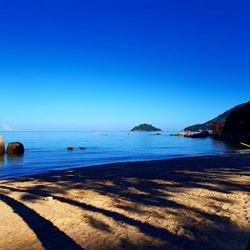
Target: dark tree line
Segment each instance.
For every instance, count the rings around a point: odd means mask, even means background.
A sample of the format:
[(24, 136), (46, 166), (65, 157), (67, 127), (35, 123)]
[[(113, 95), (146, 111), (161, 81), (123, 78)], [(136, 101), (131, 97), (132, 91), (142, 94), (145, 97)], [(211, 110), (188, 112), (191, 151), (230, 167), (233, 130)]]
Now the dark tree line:
[(226, 120), (225, 125), (223, 130), (223, 134), (230, 134), (234, 135), (241, 134), (246, 134), (250, 133), (250, 102), (247, 103), (238, 109), (235, 110), (230, 113)]

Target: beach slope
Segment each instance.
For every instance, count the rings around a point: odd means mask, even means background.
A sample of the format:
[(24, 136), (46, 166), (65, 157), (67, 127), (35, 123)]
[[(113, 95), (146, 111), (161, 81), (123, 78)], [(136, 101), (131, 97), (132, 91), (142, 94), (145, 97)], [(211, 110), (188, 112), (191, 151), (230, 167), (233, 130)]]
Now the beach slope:
[(55, 171), (47, 174), (4, 180), (0, 180), (0, 249), (115, 249), (172, 249), (245, 249), (250, 238), (250, 154), (198, 157), (147, 162), (121, 163), (62, 171)]

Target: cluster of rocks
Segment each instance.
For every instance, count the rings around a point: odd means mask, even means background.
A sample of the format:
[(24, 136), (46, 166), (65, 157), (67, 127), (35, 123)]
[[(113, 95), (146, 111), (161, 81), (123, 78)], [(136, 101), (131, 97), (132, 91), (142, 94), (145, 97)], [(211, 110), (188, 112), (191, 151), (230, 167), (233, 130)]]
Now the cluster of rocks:
[[(70, 146), (66, 148), (68, 149), (67, 150), (71, 151), (74, 150), (74, 147)], [(85, 147), (79, 147), (80, 150), (85, 150), (87, 148)]]
[(188, 135), (184, 137), (199, 138), (207, 138), (211, 136), (212, 135), (208, 132), (210, 131), (201, 131), (203, 132), (196, 133), (189, 135)]
[(10, 155), (13, 154), (23, 154), (25, 150), (23, 144), (19, 142), (12, 142), (8, 144), (7, 149), (8, 150), (5, 150), (5, 146), (3, 138), (0, 135), (0, 155), (4, 154), (5, 152)]

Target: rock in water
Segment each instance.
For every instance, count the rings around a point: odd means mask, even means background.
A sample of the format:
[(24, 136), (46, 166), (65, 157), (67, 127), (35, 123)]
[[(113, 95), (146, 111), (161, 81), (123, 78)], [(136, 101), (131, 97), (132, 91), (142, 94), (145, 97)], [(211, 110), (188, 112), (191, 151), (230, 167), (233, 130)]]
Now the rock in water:
[(5, 150), (4, 141), (2, 137), (0, 135), (0, 155), (3, 154), (4, 154)]
[(23, 154), (25, 150), (24, 149), (24, 145), (22, 143), (18, 142), (11, 142), (13, 143), (9, 143), (7, 149), (7, 154)]
[(204, 131), (199, 133), (197, 133), (186, 137), (197, 138), (206, 138), (210, 136), (210, 133), (208, 131)]

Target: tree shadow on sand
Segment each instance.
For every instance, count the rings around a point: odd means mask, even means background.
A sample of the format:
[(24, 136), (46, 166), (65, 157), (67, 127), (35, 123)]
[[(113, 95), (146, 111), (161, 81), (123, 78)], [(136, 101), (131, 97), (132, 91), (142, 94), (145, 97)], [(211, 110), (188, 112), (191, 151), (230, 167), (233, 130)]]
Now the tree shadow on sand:
[(45, 249), (64, 249), (80, 250), (84, 249), (81, 247), (68, 236), (60, 230), (49, 221), (44, 218), (37, 213), (33, 210), (23, 204), (23, 203), (19, 202), (12, 198), (6, 195), (0, 194), (0, 200), (4, 202), (13, 209), (14, 213), (18, 214), (27, 224), (33, 231), (36, 235)]
[[(183, 193), (183, 189), (200, 189), (227, 195), (239, 191), (249, 194), (250, 190), (249, 183), (239, 183), (231, 177), (237, 175), (246, 178), (250, 177), (250, 170), (249, 157), (220, 157), (216, 161), (211, 157), (202, 157), (196, 163), (192, 158), (164, 161), (112, 164), (105, 167), (101, 166), (92, 168), (69, 170), (62, 172), (53, 172), (49, 175), (38, 175), (34, 177), (21, 178), (24, 182), (34, 181), (34, 185), (27, 187), (15, 188), (10, 185), (18, 180), (7, 180), (1, 183), (0, 187), (11, 192), (21, 192), (23, 200), (34, 200), (40, 197), (52, 195), (58, 201), (95, 213), (101, 214), (116, 221), (136, 228), (143, 234), (166, 242), (166, 247), (162, 246), (161, 249), (168, 249), (169, 244), (181, 249), (228, 249), (226, 244), (239, 244), (239, 249), (244, 249), (250, 236), (250, 232), (239, 228), (231, 219), (221, 216), (219, 212), (208, 212), (203, 209), (179, 202), (173, 199), (175, 195)], [(165, 213), (157, 213), (157, 209), (146, 210), (150, 208), (158, 208), (174, 216), (182, 229), (192, 233), (192, 240), (184, 235), (171, 232), (166, 228), (153, 224), (149, 221), (145, 221), (127, 216), (128, 212), (138, 216), (144, 216), (149, 215), (160, 220), (164, 220)], [(89, 190), (99, 195), (108, 196), (114, 201), (113, 205), (114, 209), (110, 210), (84, 202), (67, 194), (72, 190)], [(228, 198), (211, 196), (206, 198), (209, 206), (214, 211), (222, 211), (221, 206), (215, 204), (226, 204), (231, 207), (233, 202)], [(110, 229), (96, 219), (89, 220), (89, 224), (101, 231), (108, 233)], [(197, 223), (193, 218), (201, 218), (211, 226)], [(220, 248), (216, 245), (217, 238), (225, 245)], [(153, 249), (152, 245), (149, 249)]]

